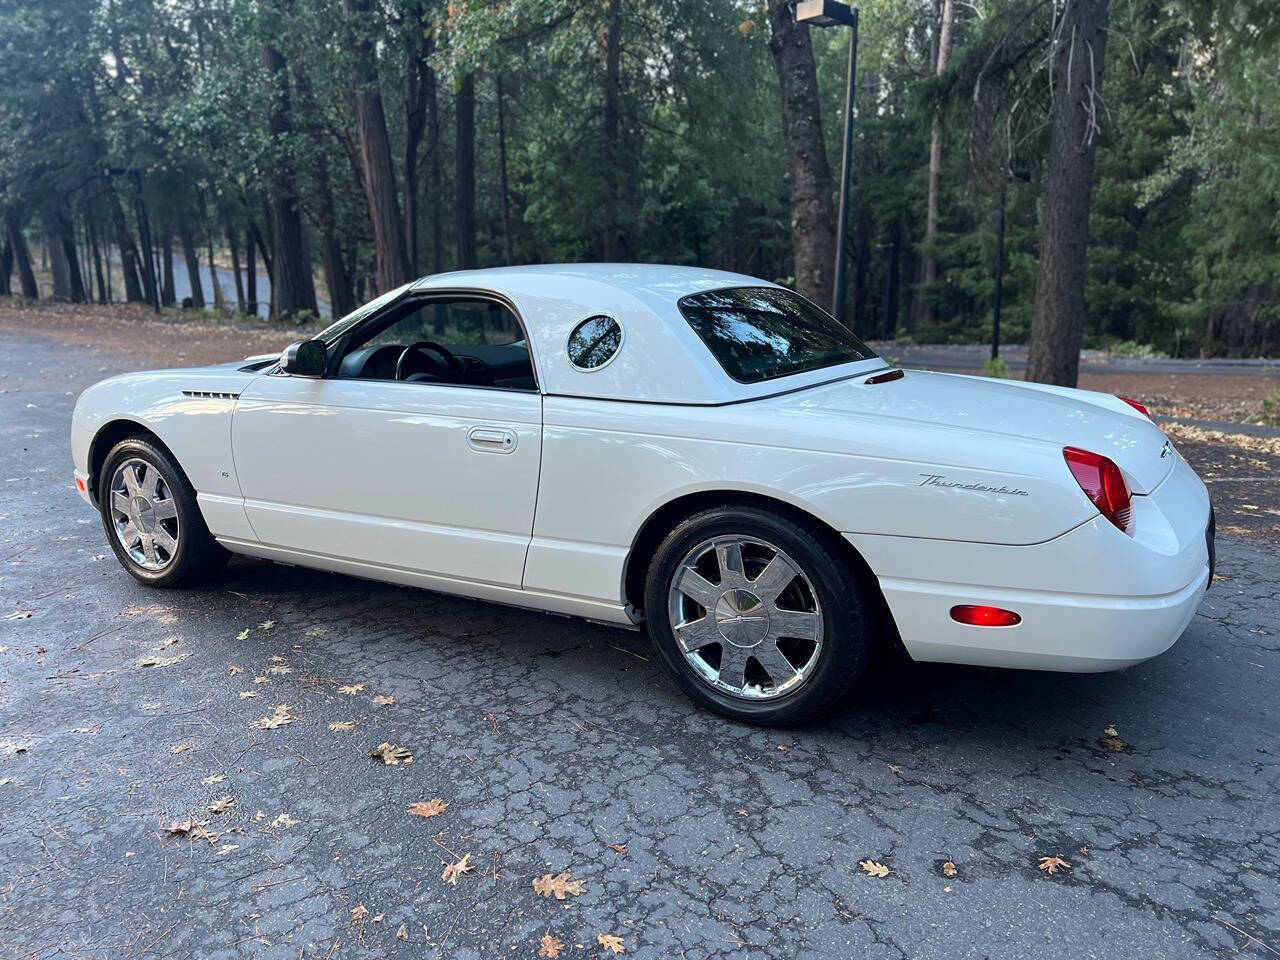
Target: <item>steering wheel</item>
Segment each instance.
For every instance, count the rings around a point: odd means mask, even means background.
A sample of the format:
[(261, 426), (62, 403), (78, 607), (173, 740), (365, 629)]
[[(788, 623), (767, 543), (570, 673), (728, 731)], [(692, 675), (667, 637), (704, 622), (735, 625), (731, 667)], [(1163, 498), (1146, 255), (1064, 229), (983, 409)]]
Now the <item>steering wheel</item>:
[(413, 343), (405, 347), (399, 356), (396, 364), (395, 377), (397, 381), (404, 380), (406, 359), (412, 354), (419, 351), (429, 351), (437, 355), (440, 359), (440, 365), (444, 368), (460, 382), (464, 371), (464, 367), (460, 359), (445, 347), (437, 342), (424, 340)]

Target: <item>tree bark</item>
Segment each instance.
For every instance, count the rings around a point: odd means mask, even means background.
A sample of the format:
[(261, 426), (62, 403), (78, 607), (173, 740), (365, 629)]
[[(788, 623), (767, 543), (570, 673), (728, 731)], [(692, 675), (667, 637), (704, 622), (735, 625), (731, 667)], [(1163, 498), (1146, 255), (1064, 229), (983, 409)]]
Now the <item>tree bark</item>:
[(225, 229), (226, 236), (232, 261), (237, 308), (237, 313), (245, 314), (246, 306), (244, 288), (242, 279), (239, 252), (238, 235), (232, 226), (228, 223)]
[(1083, 330), (1086, 254), (1095, 152), (1099, 130), (1102, 74), (1109, 17), (1108, 0), (1069, 0), (1065, 11), (1057, 62), (1049, 161), (1035, 303), (1026, 374), (1027, 380), (1074, 387), (1078, 377), (1079, 354)]
[(127, 224), (123, 207), (115, 190), (108, 185), (108, 194), (112, 222), (121, 256), (121, 262), (125, 292), (125, 300), (129, 303), (144, 301), (144, 291), (139, 275), (138, 253)]
[(194, 244), (194, 240), (190, 225), (185, 211), (180, 211), (178, 221), (179, 237), (183, 250), (183, 254), (189, 281), (190, 294), (193, 309), (203, 309), (205, 305), (197, 251)]
[(513, 261), (509, 201), (509, 185), (506, 140), (505, 103), (502, 75), (498, 73), (495, 79), (497, 110), (501, 212), (503, 236), (504, 264), (511, 265)]
[[(377, 281), (380, 293), (399, 286), (411, 279), (390, 144), (377, 73), (374, 48), (365, 25), (357, 23), (353, 45), (355, 82), (355, 116), (360, 145), (361, 163), (374, 240)], [(370, 0), (343, 0), (348, 16), (365, 18), (370, 10)]]
[(808, 25), (796, 23), (794, 17), (795, 0), (771, 0), (771, 50), (780, 84), (782, 126), (791, 183), (791, 229), (794, 264), (794, 285), (797, 292), (821, 305), (831, 304), (836, 243), (832, 177), (826, 152), (820, 110), (816, 73)]
[(0, 295), (7, 296), (11, 295), (10, 281), (12, 274), (14, 260), (12, 246), (6, 231), (6, 235), (0, 245)]
[[(939, 195), (942, 159), (942, 132), (941, 119), (935, 110), (932, 120), (927, 188), (926, 223), (918, 287), (913, 297), (910, 314), (912, 331), (933, 326), (936, 321), (936, 311), (932, 297), (938, 281), (938, 269), (933, 247), (937, 238), (939, 218)], [(933, 45), (933, 71), (935, 76), (941, 76), (946, 70), (952, 43), (954, 16), (954, 0), (942, 0)]]
[(86, 297), (80, 272), (77, 251), (69, 217), (62, 211), (47, 216), (45, 225), (55, 297), (78, 303), (85, 302)]
[(220, 311), (225, 309), (225, 302), (215, 263), (214, 254), (213, 234), (211, 230), (206, 238), (207, 242), (208, 267), (210, 274), (214, 308)]
[(430, 34), (422, 28), (421, 11), (416, 10), (410, 19), (416, 31), (409, 46), (406, 68), (407, 86), (405, 101), (404, 198), (404, 221), (406, 253), (411, 274), (416, 277), (420, 273), (421, 257), (419, 227), (419, 154), (428, 119), (427, 94), (431, 70), (429, 62), (433, 46)]
[(255, 318), (258, 314), (257, 277), (256, 262), (256, 250), (252, 229), (247, 229), (245, 234), (246, 240), (246, 279), (247, 313)]
[(605, 55), (605, 69), (603, 136), (605, 202), (605, 221), (602, 236), (602, 258), (607, 262), (621, 260), (624, 243), (619, 220), (619, 170), (621, 157), (620, 140), (621, 22), (621, 0), (609, 0)]
[(474, 74), (469, 74), (462, 80), (456, 99), (455, 179), (456, 187), (457, 263), (458, 269), (470, 269), (477, 266), (475, 175), (474, 162), (474, 142), (475, 130), (474, 115), (475, 101)]
[(175, 303), (176, 293), (172, 249), (172, 238), (169, 225), (165, 223), (162, 233), (162, 268), (161, 272), (162, 280), (161, 300), (163, 306), (171, 306)]
[[(273, 253), (270, 261), (271, 281), (271, 319), (280, 319), (302, 314), (319, 315), (311, 271), (311, 259), (303, 227), (293, 171), (285, 164), (276, 168), (270, 193), (270, 215)], [(264, 65), (267, 71), (271, 105), (268, 124), (270, 136), (275, 140), (286, 139), (291, 129), (289, 85), (285, 56), (267, 42), (263, 50)]]
[(21, 228), (21, 224), (17, 215), (11, 211), (5, 217), (8, 239), (13, 252), (14, 262), (16, 266), (22, 295), (28, 298), (35, 299), (39, 297), (39, 291), (31, 261), (30, 252)]
[(92, 210), (86, 209), (86, 226), (98, 291), (98, 302), (106, 305), (109, 301), (109, 290), (106, 282), (96, 223)]
[(428, 66), (426, 77), (427, 89), (425, 95), (427, 105), (428, 149), (428, 193), (432, 239), (432, 273), (443, 272), (444, 256), (443, 221), (441, 189), (442, 179), (441, 146), (437, 79), (434, 70)]

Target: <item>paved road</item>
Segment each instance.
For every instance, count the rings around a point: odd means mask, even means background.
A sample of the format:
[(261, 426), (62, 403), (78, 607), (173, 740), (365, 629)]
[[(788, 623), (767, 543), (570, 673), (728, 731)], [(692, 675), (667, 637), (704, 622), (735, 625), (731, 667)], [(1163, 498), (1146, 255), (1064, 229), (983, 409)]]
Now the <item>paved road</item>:
[[(532, 957), (546, 931), (566, 942), (564, 957), (599, 956), (598, 934), (616, 934), (636, 957), (1274, 957), (1280, 949), (1280, 566), (1271, 544), (1222, 541), (1218, 582), (1182, 641), (1166, 656), (1122, 674), (1083, 677), (918, 665), (877, 668), (829, 725), (789, 732), (752, 730), (694, 710), (661, 674), (642, 635), (308, 571), (240, 561), (208, 588), (162, 593), (137, 587), (110, 558), (97, 520), (72, 492), (66, 429), (75, 391), (130, 360), (0, 333), (0, 614), (31, 610), (30, 618), (0, 622), (0, 957)], [(562, 903), (535, 895), (533, 877), (569, 869), (585, 886)], [(165, 835), (163, 826), (194, 813), (221, 835), (215, 844)], [(368, 756), (380, 741), (410, 747), (415, 763), (388, 768)], [(440, 796), (451, 805), (432, 820), (406, 815), (409, 803)], [(284, 703), (296, 721), (273, 731), (249, 726)], [(456, 853), (476, 866), (452, 887), (440, 876)], [(1129, 747), (1112, 753), (1098, 742), (1112, 724)], [(1051, 854), (1072, 864), (1051, 877), (1036, 866)], [(858, 869), (865, 858), (890, 867), (882, 880)], [(224, 794), (235, 800), (224, 814), (201, 812)], [(939, 873), (948, 857), (959, 867), (954, 879)]]

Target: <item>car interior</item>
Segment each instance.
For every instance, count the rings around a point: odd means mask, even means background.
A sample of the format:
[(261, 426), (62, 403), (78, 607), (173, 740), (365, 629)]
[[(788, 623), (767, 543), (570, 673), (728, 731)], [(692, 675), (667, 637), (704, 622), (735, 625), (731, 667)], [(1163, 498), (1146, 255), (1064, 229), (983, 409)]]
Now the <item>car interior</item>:
[(530, 352), (522, 326), (512, 311), (497, 301), (471, 297), (421, 299), (415, 297), (393, 306), (371, 323), (355, 331), (340, 348), (343, 353), (336, 372), (337, 378), (439, 383), (521, 390), (537, 389)]

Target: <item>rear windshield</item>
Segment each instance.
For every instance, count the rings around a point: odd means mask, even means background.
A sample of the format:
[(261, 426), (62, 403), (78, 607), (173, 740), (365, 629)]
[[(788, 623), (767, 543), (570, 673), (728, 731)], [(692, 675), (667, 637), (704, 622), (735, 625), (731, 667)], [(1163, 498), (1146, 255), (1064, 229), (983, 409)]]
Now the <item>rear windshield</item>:
[(788, 289), (769, 287), (743, 287), (704, 292), (684, 297), (678, 303), (679, 309), (728, 374), (738, 382), (753, 383), (797, 373), (876, 357), (852, 332), (809, 301)]

